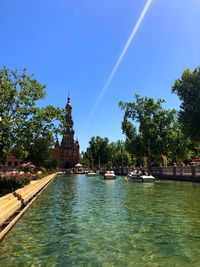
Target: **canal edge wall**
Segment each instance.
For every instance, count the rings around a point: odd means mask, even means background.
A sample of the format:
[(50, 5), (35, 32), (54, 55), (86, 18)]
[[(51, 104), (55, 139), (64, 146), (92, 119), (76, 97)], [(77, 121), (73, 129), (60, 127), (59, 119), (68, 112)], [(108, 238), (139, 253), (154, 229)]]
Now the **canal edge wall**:
[(159, 180), (169, 180), (180, 181), (191, 182), (195, 182), (199, 183), (200, 181), (200, 177), (184, 176), (182, 176), (178, 175), (180, 176), (164, 175), (160, 175), (156, 174), (153, 176)]
[(39, 180), (31, 181), (32, 182), (28, 185), (24, 187), (17, 190), (13, 193), (8, 194), (0, 198), (0, 242), (3, 238), (20, 218), (39, 196), (43, 191), (53, 180), (56, 176), (56, 173), (49, 175)]

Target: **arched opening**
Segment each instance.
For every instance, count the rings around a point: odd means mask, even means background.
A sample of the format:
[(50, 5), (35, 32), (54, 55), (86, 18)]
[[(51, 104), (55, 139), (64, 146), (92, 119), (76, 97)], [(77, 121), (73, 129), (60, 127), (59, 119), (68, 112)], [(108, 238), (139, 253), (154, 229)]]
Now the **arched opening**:
[(12, 167), (12, 162), (10, 160), (8, 163), (8, 167)]
[(18, 166), (18, 162), (16, 160), (14, 163), (14, 167), (17, 167)]
[(65, 165), (66, 170), (67, 169), (72, 167), (71, 166), (70, 162), (66, 162)]

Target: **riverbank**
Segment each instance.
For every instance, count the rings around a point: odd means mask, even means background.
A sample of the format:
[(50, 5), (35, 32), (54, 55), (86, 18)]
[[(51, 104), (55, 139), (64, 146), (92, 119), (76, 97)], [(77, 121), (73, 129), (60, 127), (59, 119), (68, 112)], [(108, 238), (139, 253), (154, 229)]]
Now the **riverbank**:
[(39, 180), (34, 180), (30, 182), (30, 184), (24, 187), (19, 189), (12, 193), (10, 193), (0, 198), (0, 241), (5, 235), (19, 219), (23, 214), (31, 205), (54, 178), (55, 178), (56, 174), (51, 174)]

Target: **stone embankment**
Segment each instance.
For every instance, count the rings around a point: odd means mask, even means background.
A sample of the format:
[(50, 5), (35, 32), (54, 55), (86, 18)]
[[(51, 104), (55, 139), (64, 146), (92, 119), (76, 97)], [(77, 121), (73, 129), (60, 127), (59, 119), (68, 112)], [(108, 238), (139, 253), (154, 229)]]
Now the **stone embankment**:
[(31, 181), (31, 183), (23, 188), (21, 188), (17, 190), (13, 193), (8, 194), (0, 198), (0, 241), (4, 236), (15, 223), (22, 215), (39, 195), (46, 186), (53, 180), (56, 175), (57, 174), (52, 174), (50, 175), (45, 177), (39, 180)]

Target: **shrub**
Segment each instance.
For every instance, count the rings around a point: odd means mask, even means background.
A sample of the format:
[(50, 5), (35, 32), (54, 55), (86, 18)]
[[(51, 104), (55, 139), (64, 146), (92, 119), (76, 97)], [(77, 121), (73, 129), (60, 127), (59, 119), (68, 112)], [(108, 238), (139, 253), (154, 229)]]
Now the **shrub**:
[(38, 173), (33, 173), (27, 172), (29, 173), (24, 173), (24, 171), (17, 172), (15, 171), (5, 174), (0, 174), (0, 197), (6, 194), (13, 192), (18, 189), (21, 188), (30, 183), (31, 180), (37, 180), (42, 178), (46, 176), (56, 172), (55, 170), (48, 170), (48, 171), (44, 169), (45, 171), (44, 173), (40, 171), (36, 172)]
[(28, 184), (30, 183), (30, 179), (25, 175), (7, 175), (3, 176), (0, 176), (0, 196), (2, 196), (4, 195), (12, 192), (19, 188), (23, 187)]
[(35, 165), (34, 165), (30, 162), (26, 163), (25, 163), (20, 166), (20, 170), (25, 172), (26, 173), (34, 173), (36, 169)]

